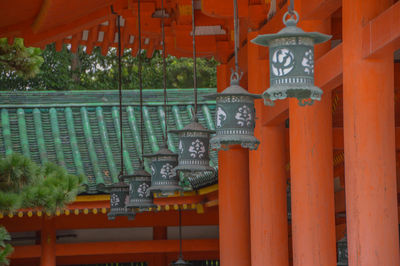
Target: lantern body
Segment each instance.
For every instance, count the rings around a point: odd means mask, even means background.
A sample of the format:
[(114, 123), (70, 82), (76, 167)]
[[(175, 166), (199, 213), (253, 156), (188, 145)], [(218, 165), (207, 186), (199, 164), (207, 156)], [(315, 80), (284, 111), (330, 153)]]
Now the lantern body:
[(252, 42), (259, 45), (270, 47), (269, 55), (270, 71), (270, 88), (265, 91), (262, 96), (266, 105), (272, 105), (275, 100), (288, 98), (297, 98), (300, 105), (311, 105), (314, 100), (320, 100), (322, 94), (322, 90), (314, 85), (314, 45), (329, 40), (332, 36), (314, 32), (308, 33), (297, 27), (298, 15), (295, 11), (296, 20), (292, 18), (285, 20), (289, 13), (286, 13), (283, 20), (286, 27), (276, 34), (267, 34), (257, 36)]
[(128, 209), (133, 209), (138, 211), (142, 211), (154, 206), (153, 203), (153, 198), (148, 188), (151, 186), (151, 175), (147, 172), (146, 172), (143, 167), (133, 174), (129, 180), (129, 201), (127, 205)]
[(181, 130), (171, 130), (170, 132), (178, 134), (179, 140), (178, 166), (173, 169), (178, 173), (182, 173), (187, 176), (190, 175), (196, 175), (203, 172), (215, 172), (215, 169), (209, 165), (210, 161), (209, 154), (209, 142), (210, 134), (214, 132), (205, 128), (199, 123), (195, 117), (194, 121), (186, 126)]
[(240, 145), (244, 148), (248, 148), (251, 150), (256, 150), (260, 142), (254, 137), (255, 119), (254, 99), (261, 98), (260, 95), (248, 93), (246, 90), (239, 85), (239, 79), (231, 79), (231, 85), (221, 93), (209, 95), (205, 97), (216, 99), (216, 112), (215, 117), (216, 135), (211, 138), (210, 143), (212, 149), (221, 150), (228, 150), (230, 145)]
[(109, 220), (114, 220), (118, 216), (127, 216), (129, 220), (133, 220), (135, 217), (135, 213), (127, 208), (127, 205), (129, 201), (129, 185), (123, 181), (123, 178), (121, 181), (112, 185), (110, 189), (110, 211), (107, 215)]
[(151, 192), (156, 193), (162, 196), (172, 195), (176, 192), (182, 189), (179, 185), (179, 177), (174, 169), (178, 164), (178, 155), (169, 150), (166, 145), (161, 149), (157, 153), (149, 155), (144, 155), (151, 160), (151, 185), (149, 189)]

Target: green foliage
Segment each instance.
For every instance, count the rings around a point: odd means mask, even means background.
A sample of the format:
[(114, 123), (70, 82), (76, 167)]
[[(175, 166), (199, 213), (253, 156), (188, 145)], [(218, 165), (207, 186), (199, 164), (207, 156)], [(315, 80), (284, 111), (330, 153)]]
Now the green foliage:
[[(34, 77), (25, 79), (12, 73), (7, 75), (0, 75), (0, 90), (99, 90), (118, 89), (118, 64), (117, 49), (111, 48), (106, 56), (102, 56), (100, 48), (96, 47), (90, 55), (86, 54), (82, 46), (79, 48), (76, 54), (71, 53), (65, 46), (62, 51), (56, 52), (54, 45), (49, 45), (43, 52), (44, 63), (41, 65), (39, 73)], [(190, 58), (178, 58), (171, 56), (166, 57), (167, 67), (167, 88), (189, 88), (193, 87), (193, 60)], [(142, 61), (143, 88), (163, 88), (163, 79), (162, 56), (157, 50), (151, 58), (147, 58), (145, 52), (140, 54)], [(133, 57), (130, 49), (126, 49), (122, 57), (122, 80), (124, 89), (138, 89), (138, 57)], [(198, 58), (197, 62), (198, 80), (198, 87), (216, 87), (216, 71), (217, 61), (210, 59)]]
[(33, 77), (40, 71), (40, 67), (44, 61), (39, 48), (29, 47), (28, 48), (24, 46), (23, 39), (17, 38), (14, 39), (14, 44), (9, 45), (6, 38), (0, 38), (0, 72), (2, 76), (4, 75), (10, 78), (22, 77), (29, 78)]
[(69, 174), (65, 169), (52, 163), (47, 163), (43, 166), (39, 166), (24, 156), (17, 154), (13, 154), (0, 160), (0, 211), (12, 211), (21, 208), (41, 208), (49, 212), (53, 213), (58, 209), (65, 207), (65, 205), (73, 201), (81, 188), (80, 186), (83, 182), (83, 177)]
[(10, 241), (11, 239), (10, 235), (9, 234), (6, 229), (2, 226), (0, 226), (0, 265), (9, 265), (9, 261), (7, 258), (13, 251), (13, 249), (11, 245), (5, 242), (6, 241)]

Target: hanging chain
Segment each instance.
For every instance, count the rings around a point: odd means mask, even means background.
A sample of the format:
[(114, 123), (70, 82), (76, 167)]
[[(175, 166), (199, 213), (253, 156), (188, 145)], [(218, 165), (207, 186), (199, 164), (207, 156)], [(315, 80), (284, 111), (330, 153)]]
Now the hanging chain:
[(288, 11), (288, 12), (290, 15), (294, 15), (295, 14), (294, 11), (294, 0), (289, 0)]
[(182, 208), (178, 207), (179, 217), (179, 248), (180, 252), (179, 257), (182, 258), (183, 258), (182, 249), (182, 220), (181, 222), (182, 217), (181, 213), (181, 209)]
[(143, 117), (143, 94), (142, 89), (143, 91), (142, 84), (142, 68), (141, 47), (141, 26), (140, 5), (140, 0), (138, 0), (138, 40), (139, 38), (138, 54), (139, 58), (138, 63), (138, 74), (139, 80), (140, 100), (140, 113), (141, 125), (140, 129), (141, 139), (141, 148), (142, 152), (141, 161), (142, 167), (143, 165), (144, 143), (143, 134), (143, 122), (144, 124)]
[(197, 117), (197, 79), (196, 60), (196, 43), (195, 38), (196, 34), (195, 25), (195, 11), (194, 0), (192, 0), (192, 23), (193, 51), (193, 76), (194, 96), (195, 104), (194, 119), (198, 118)]
[(118, 42), (118, 78), (119, 100), (119, 111), (120, 133), (120, 152), (121, 168), (119, 176), (122, 177), (124, 174), (124, 156), (123, 152), (124, 148), (123, 141), (123, 125), (122, 104), (122, 66), (121, 59), (122, 55), (121, 38), (121, 27), (120, 22), (121, 16), (114, 12), (113, 6), (111, 4), (111, 13), (117, 15), (117, 20)]
[(119, 95), (119, 110), (120, 130), (120, 137), (121, 157), (121, 168), (120, 175), (122, 176), (124, 173), (124, 166), (123, 145), (123, 133), (122, 128), (123, 130), (122, 122), (123, 124), (122, 109), (122, 71), (121, 56), (122, 52), (121, 41), (121, 34), (120, 15), (117, 16), (118, 22), (117, 20), (118, 32), (118, 69)]
[(239, 74), (238, 57), (239, 39), (239, 26), (238, 11), (238, 7), (237, 0), (232, 1), (234, 2), (234, 44), (235, 62), (235, 70), (237, 74)]
[(168, 137), (168, 120), (167, 116), (168, 112), (167, 107), (167, 89), (166, 68), (166, 58), (165, 39), (164, 18), (165, 14), (164, 9), (164, 1), (162, 0), (161, 1), (162, 16), (161, 20), (162, 40), (162, 49), (163, 69), (163, 74), (164, 104), (164, 110), (165, 116), (164, 114), (165, 124), (165, 132), (164, 139), (165, 145), (167, 145)]

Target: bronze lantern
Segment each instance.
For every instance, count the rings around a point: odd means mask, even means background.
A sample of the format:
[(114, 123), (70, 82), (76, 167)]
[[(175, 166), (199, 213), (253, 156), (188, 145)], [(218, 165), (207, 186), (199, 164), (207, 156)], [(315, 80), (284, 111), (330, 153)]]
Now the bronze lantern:
[(149, 191), (159, 194), (163, 196), (173, 195), (176, 191), (181, 191), (182, 189), (179, 185), (179, 177), (174, 169), (178, 164), (178, 154), (174, 153), (168, 149), (164, 142), (164, 147), (157, 152), (149, 155), (144, 155), (151, 160), (151, 186), (149, 187)]
[(128, 209), (132, 209), (136, 211), (143, 211), (149, 208), (154, 207), (153, 202), (153, 198), (148, 188), (151, 186), (151, 175), (145, 170), (143, 166), (138, 170), (128, 179), (129, 183), (129, 201), (127, 205)]
[(213, 94), (205, 97), (216, 99), (216, 113), (215, 117), (216, 135), (211, 138), (210, 143), (212, 149), (223, 150), (228, 150), (230, 145), (238, 144), (244, 148), (248, 148), (251, 150), (256, 150), (260, 142), (254, 135), (255, 121), (255, 115), (254, 100), (262, 97), (257, 94), (252, 94), (239, 85), (240, 75), (236, 72), (234, 72), (231, 77), (231, 81), (230, 86), (221, 93)]
[(275, 34), (266, 34), (257, 36), (252, 42), (259, 45), (270, 47), (269, 55), (270, 69), (270, 88), (265, 91), (262, 96), (266, 105), (273, 105), (275, 100), (290, 98), (297, 98), (300, 105), (312, 105), (314, 100), (321, 100), (322, 90), (314, 85), (314, 45), (328, 41), (332, 36), (316, 32), (305, 32), (296, 26), (299, 19), (299, 14), (295, 11), (286, 12), (283, 18), (283, 23), (287, 26), (279, 32)]
[(131, 176), (121, 176), (119, 182), (112, 185), (110, 189), (110, 211), (107, 215), (109, 220), (115, 220), (116, 217), (121, 216), (127, 216), (129, 221), (135, 219), (135, 212), (126, 208), (129, 201), (129, 185), (124, 181), (129, 179)]
[(207, 129), (201, 125), (195, 114), (193, 121), (182, 129), (180, 130), (170, 130), (170, 132), (178, 134), (179, 140), (178, 151), (179, 149), (178, 166), (173, 169), (178, 173), (183, 173), (185, 176), (196, 175), (203, 172), (215, 172), (214, 168), (210, 166), (209, 149), (209, 141), (210, 135), (215, 132)]

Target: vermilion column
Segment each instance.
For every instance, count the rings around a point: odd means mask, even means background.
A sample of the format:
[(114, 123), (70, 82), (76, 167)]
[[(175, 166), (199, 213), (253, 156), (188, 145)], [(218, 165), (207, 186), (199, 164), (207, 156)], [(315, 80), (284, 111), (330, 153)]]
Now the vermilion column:
[[(219, 151), (219, 220), (220, 242), (220, 260), (222, 266), (251, 266), (250, 252), (249, 207), (249, 175), (248, 150), (240, 148), (234, 148), (228, 151)], [(226, 65), (220, 65), (217, 70), (218, 86), (219, 91), (225, 89), (228, 84)]]
[(43, 219), (41, 234), (41, 254), (40, 265), (43, 266), (56, 266), (56, 236), (55, 221), (56, 220), (51, 217), (44, 216)]
[[(298, 266), (331, 266), (336, 265), (336, 244), (333, 175), (332, 124), (331, 97), (330, 93), (323, 93), (321, 101), (315, 101), (312, 106), (298, 106), (298, 99), (290, 99), (289, 110), (290, 145), (291, 191), (292, 231), (293, 265)], [(308, 31), (313, 30), (324, 32), (329, 32), (329, 23), (318, 21), (310, 23), (303, 21), (301, 27)], [(316, 56), (329, 48), (329, 43), (316, 48)], [(315, 69), (316, 75), (318, 75), (318, 69)]]
[[(156, 254), (158, 255), (154, 255), (152, 259), (148, 264), (150, 266), (168, 266), (168, 262), (166, 254)], [(153, 227), (153, 240), (166, 240), (167, 238), (167, 227)]]
[[(280, 266), (286, 266), (289, 264), (288, 247), (288, 231), (286, 190), (287, 185), (286, 180), (286, 172), (285, 168), (286, 160), (285, 147), (286, 149), (285, 132), (285, 128), (283, 124), (274, 126), (262, 126), (262, 112), (268, 112), (268, 107), (265, 107), (262, 100), (256, 100), (256, 111), (258, 119), (256, 124), (255, 135), (261, 142), (258, 150), (249, 152), (250, 168), (250, 221), (251, 243), (251, 258), (252, 266), (263, 266), (267, 265)], [(258, 59), (258, 51), (259, 47), (249, 42), (248, 47), (248, 76), (249, 92), (261, 94), (267, 88), (269, 83), (268, 60), (262, 60)], [(249, 33), (248, 38), (250, 40), (257, 36), (255, 33)]]
[[(399, 258), (399, 240), (396, 183), (395, 148), (394, 99), (394, 79), (393, 50), (389, 49), (371, 58), (362, 58), (362, 28), (365, 24), (391, 5), (393, 1), (389, 0), (353, 0), (343, 2), (343, 71), (344, 131), (346, 208), (349, 261), (349, 265), (400, 265)], [(386, 25), (382, 30), (390, 29), (390, 25)]]

